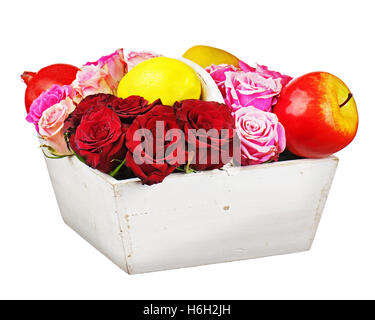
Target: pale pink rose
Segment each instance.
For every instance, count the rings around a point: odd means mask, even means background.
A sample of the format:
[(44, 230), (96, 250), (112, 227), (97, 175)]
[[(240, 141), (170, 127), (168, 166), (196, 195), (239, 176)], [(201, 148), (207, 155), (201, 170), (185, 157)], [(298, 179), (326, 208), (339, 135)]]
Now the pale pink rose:
[(64, 136), (64, 122), (68, 117), (74, 110), (76, 106), (72, 100), (68, 96), (67, 98), (45, 110), (42, 115), (40, 119), (38, 124), (39, 132), (43, 139), (47, 141), (48, 145), (53, 149), (55, 154), (64, 155), (68, 155), (73, 153), (68, 149)]
[(73, 81), (72, 86), (78, 96), (75, 98), (76, 104), (85, 97), (91, 95), (100, 93), (113, 94), (113, 91), (106, 80), (107, 74), (99, 65), (88, 65), (83, 67), (77, 72), (76, 79)]
[(279, 79), (280, 79), (281, 85), (284, 86), (292, 80), (292, 77), (288, 76), (289, 75), (284, 75), (276, 71), (273, 71), (269, 70), (267, 66), (256, 64), (256, 68), (254, 68), (242, 61), (239, 61), (239, 66), (242, 71), (249, 72), (255, 72), (261, 75), (266, 78)]
[(226, 78), (224, 83), (225, 89), (225, 101), (228, 106), (231, 107), (233, 112), (241, 108), (251, 106), (264, 111), (269, 112), (271, 111), (275, 96), (279, 94), (282, 88), (281, 79), (266, 78), (256, 72), (232, 71), (225, 72)]
[(119, 83), (126, 73), (127, 71), (127, 65), (124, 59), (123, 49), (118, 49), (113, 53), (109, 55), (101, 57), (100, 59), (95, 62), (88, 62), (83, 67), (92, 65), (97, 66), (104, 71), (105, 75), (106, 75), (105, 79), (113, 92), (116, 92)]
[(78, 103), (87, 96), (100, 93), (115, 94), (119, 83), (127, 71), (127, 65), (124, 59), (123, 49), (119, 49), (111, 54), (100, 58), (100, 59), (95, 62), (88, 62), (77, 72), (76, 79), (73, 81), (72, 86), (74, 88), (76, 96), (75, 95), (74, 101)]
[(161, 55), (151, 52), (143, 51), (139, 52), (131, 51), (125, 58), (125, 60), (128, 66), (128, 70), (130, 71), (133, 68), (138, 64), (149, 59), (157, 57), (160, 57)]
[(226, 75), (225, 73), (229, 71), (239, 71), (239, 69), (231, 65), (226, 64), (223, 64), (219, 65), (212, 65), (208, 67), (206, 67), (206, 70), (211, 76), (220, 90), (224, 98), (225, 98), (226, 94), (225, 85)]
[(72, 90), (71, 86), (63, 86), (53, 85), (51, 88), (42, 93), (39, 97), (35, 99), (31, 105), (30, 110), (26, 118), (27, 121), (34, 124), (38, 133), (39, 133), (39, 121), (45, 111), (46, 110), (66, 99), (68, 97), (72, 97), (73, 90)]
[(269, 112), (265, 112), (251, 106), (243, 108), (239, 109), (234, 113), (234, 115), (237, 133), (241, 142), (241, 165), (245, 166), (247, 165), (260, 164), (269, 161), (277, 161), (279, 154), (285, 150), (286, 144), (285, 131), (275, 114)]

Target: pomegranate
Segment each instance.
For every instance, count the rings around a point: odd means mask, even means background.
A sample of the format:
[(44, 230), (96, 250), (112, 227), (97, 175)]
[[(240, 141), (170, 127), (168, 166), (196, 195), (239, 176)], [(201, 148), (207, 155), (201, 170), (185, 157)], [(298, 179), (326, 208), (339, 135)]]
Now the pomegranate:
[(43, 68), (36, 73), (32, 72), (26, 71), (21, 75), (21, 77), (27, 86), (25, 94), (25, 104), (27, 113), (29, 113), (30, 107), (33, 101), (43, 92), (49, 89), (53, 84), (62, 85), (69, 85), (75, 80), (76, 74), (79, 69), (73, 65), (63, 64), (54, 64)]

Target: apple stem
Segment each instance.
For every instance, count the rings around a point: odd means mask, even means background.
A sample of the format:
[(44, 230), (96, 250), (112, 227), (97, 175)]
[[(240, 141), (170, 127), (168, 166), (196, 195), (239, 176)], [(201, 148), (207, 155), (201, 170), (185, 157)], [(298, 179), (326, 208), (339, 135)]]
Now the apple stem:
[(340, 108), (341, 108), (346, 105), (353, 96), (353, 94), (351, 93), (349, 93), (347, 98), (341, 105), (340, 103)]

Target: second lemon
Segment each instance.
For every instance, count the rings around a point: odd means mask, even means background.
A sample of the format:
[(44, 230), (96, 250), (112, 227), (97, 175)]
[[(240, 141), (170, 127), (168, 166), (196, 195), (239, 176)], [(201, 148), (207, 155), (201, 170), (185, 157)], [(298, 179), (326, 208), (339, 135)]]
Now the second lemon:
[(172, 106), (177, 101), (188, 99), (199, 99), (201, 95), (201, 83), (195, 71), (189, 66), (183, 62), (176, 59), (164, 57), (157, 57), (145, 61), (139, 64), (129, 71), (122, 79), (118, 87), (117, 93), (120, 98), (126, 98), (132, 95), (136, 95), (141, 96), (150, 102), (150, 103), (160, 98), (163, 104)]

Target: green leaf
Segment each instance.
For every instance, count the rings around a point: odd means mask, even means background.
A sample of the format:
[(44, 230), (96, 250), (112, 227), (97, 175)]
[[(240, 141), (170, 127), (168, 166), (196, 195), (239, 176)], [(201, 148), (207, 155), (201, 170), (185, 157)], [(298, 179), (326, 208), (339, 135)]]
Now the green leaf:
[(126, 162), (126, 157), (114, 170), (109, 173), (110, 176), (115, 177), (115, 176)]
[(188, 166), (185, 166), (185, 172), (188, 173), (195, 173), (198, 171), (194, 169), (193, 169)]
[[(41, 149), (45, 157), (51, 159), (59, 159), (67, 157), (69, 155), (65, 155), (59, 154), (50, 146), (45, 144), (43, 144), (39, 146)], [(48, 150), (48, 155), (43, 149), (43, 148)]]
[(70, 146), (70, 132), (68, 131), (67, 130), (64, 134), (64, 139), (66, 143), (69, 150), (72, 151), (71, 147)]
[(190, 167), (190, 162), (187, 163), (189, 164), (186, 164), (184, 169), (186, 173), (193, 173), (197, 172), (197, 171), (191, 168)]
[(80, 156), (73, 150), (71, 150), (76, 157), (83, 163), (85, 163), (85, 160)]
[(182, 167), (177, 167), (176, 170), (182, 172), (189, 173), (193, 173), (197, 172), (197, 171), (191, 168), (190, 167), (189, 165), (185, 165), (182, 169)]
[(59, 159), (67, 157), (67, 155), (56, 156), (52, 156), (48, 155), (42, 148), (42, 151), (45, 157), (51, 159)]

